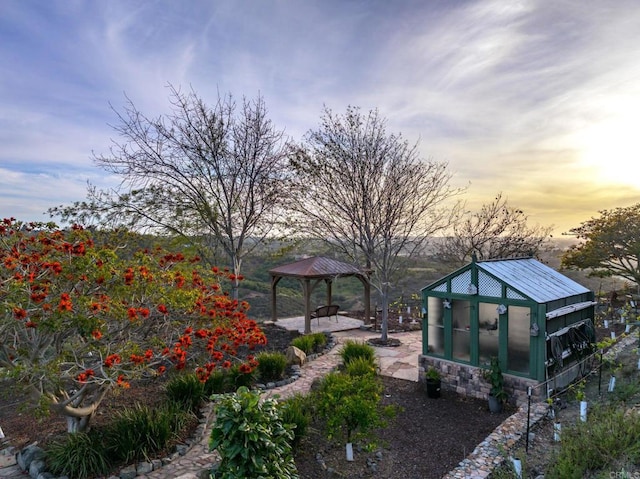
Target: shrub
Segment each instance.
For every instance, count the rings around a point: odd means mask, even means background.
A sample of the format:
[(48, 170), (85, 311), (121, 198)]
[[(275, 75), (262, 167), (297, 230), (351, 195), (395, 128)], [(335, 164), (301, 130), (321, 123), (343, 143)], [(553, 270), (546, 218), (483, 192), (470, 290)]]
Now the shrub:
[(315, 333), (310, 335), (312, 339), (313, 343), (313, 351), (317, 352), (321, 352), (324, 348), (327, 343), (327, 338), (326, 334), (322, 333)]
[(212, 372), (207, 380), (204, 385), (204, 393), (206, 397), (210, 397), (213, 394), (220, 394), (230, 392), (232, 392), (234, 389), (231, 383), (228, 372), (225, 370), (217, 369)]
[(561, 447), (545, 474), (547, 478), (569, 479), (587, 477), (589, 471), (593, 473), (603, 469), (613, 470), (613, 466), (619, 466), (621, 461), (636, 464), (640, 457), (640, 416), (636, 414), (629, 414), (619, 407), (596, 407), (590, 413), (586, 422), (580, 421), (573, 425), (563, 429)]
[(314, 352), (314, 338), (310, 335), (300, 336), (295, 338), (291, 341), (291, 345), (296, 347), (305, 352), (305, 354), (310, 354)]
[(326, 432), (329, 439), (339, 436), (344, 437), (347, 443), (358, 437), (366, 437), (371, 429), (385, 425), (379, 407), (382, 385), (378, 378), (372, 375), (354, 376), (338, 373), (330, 373), (322, 379), (316, 398), (319, 414), (326, 418)]
[(47, 462), (49, 470), (56, 475), (64, 475), (72, 479), (82, 479), (88, 477), (100, 476), (108, 473), (111, 467), (101, 437), (93, 430), (89, 433), (77, 433), (68, 435), (61, 441), (50, 444), (47, 448)]
[(313, 414), (312, 395), (307, 395), (296, 394), (281, 403), (280, 413), (282, 421), (285, 425), (294, 425), (293, 434), (292, 447), (296, 448), (299, 444), (301, 439), (305, 435)]
[(255, 371), (248, 372), (243, 372), (240, 365), (236, 364), (227, 370), (227, 387), (230, 387), (230, 390), (233, 391), (241, 387), (248, 387), (252, 386), (255, 381)]
[(346, 372), (348, 375), (355, 376), (376, 375), (377, 369), (376, 363), (368, 358), (362, 357), (356, 357), (348, 362), (346, 366)]
[(279, 479), (298, 478), (297, 472), (291, 451), (291, 442), (293, 435), (291, 428), (285, 425), (279, 414), (278, 403), (272, 399), (267, 399), (261, 402), (259, 393), (241, 386), (235, 394), (221, 396), (215, 410), (216, 418), (211, 434), (210, 447), (217, 450), (221, 457), (220, 463), (212, 476), (217, 479), (243, 479), (248, 478)]
[(360, 358), (365, 358), (373, 364), (375, 364), (375, 351), (373, 347), (365, 343), (352, 340), (347, 340), (340, 352), (344, 365), (347, 366), (353, 359)]
[(262, 352), (257, 356), (258, 366), (258, 374), (262, 381), (277, 381), (283, 377), (287, 364), (287, 358), (282, 352)]
[(115, 461), (129, 462), (143, 459), (165, 448), (176, 435), (181, 430), (186, 426), (190, 416), (188, 412), (184, 411), (178, 403), (168, 402), (160, 406), (153, 408), (146, 405), (138, 404), (133, 407), (124, 409), (118, 413), (115, 419), (107, 428), (107, 434), (106, 446)]
[(191, 412), (196, 413), (202, 404), (205, 396), (205, 386), (198, 378), (195, 374), (182, 374), (173, 377), (167, 384), (166, 391), (169, 400), (179, 404)]

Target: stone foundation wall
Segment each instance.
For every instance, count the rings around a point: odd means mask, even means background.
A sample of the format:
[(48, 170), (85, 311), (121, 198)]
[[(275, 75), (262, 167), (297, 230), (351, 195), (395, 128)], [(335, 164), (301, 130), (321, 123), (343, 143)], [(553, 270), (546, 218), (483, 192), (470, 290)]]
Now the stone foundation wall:
[[(469, 397), (486, 399), (490, 390), (490, 386), (482, 377), (482, 368), (472, 366), (443, 359), (427, 356), (419, 355), (419, 382), (425, 382), (424, 372), (431, 366), (438, 370), (441, 375), (441, 388)], [(526, 404), (528, 387), (532, 387), (532, 401), (544, 401), (546, 396), (544, 388), (536, 387), (540, 384), (535, 380), (504, 374), (505, 389), (509, 397), (509, 403), (520, 406)]]

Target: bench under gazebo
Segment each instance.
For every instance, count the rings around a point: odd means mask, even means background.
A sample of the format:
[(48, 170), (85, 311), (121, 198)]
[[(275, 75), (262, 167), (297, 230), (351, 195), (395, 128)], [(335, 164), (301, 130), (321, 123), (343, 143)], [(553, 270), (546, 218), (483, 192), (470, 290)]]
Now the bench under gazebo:
[[(364, 307), (365, 318), (370, 318), (370, 283), (368, 274), (357, 266), (325, 257), (315, 256), (277, 267), (270, 270), (271, 280), (271, 296), (272, 320), (277, 322), (277, 284), (284, 276), (298, 279), (302, 285), (304, 297), (305, 311), (305, 334), (311, 333), (311, 320), (312, 316), (311, 299), (312, 292), (320, 282), (324, 282), (326, 286), (326, 304), (319, 308), (333, 306), (332, 295), (332, 282), (340, 277), (355, 277), (362, 282), (364, 290)], [(316, 317), (323, 312), (322, 311), (316, 311)], [(331, 313), (331, 307), (326, 309)]]

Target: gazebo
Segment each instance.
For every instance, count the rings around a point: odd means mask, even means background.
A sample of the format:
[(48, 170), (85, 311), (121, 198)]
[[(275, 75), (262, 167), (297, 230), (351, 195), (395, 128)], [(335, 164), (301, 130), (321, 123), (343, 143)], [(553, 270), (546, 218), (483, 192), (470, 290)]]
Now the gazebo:
[(332, 282), (339, 277), (355, 277), (362, 282), (364, 289), (364, 299), (365, 317), (370, 318), (370, 287), (369, 274), (356, 266), (325, 257), (310, 257), (305, 259), (271, 269), (269, 272), (271, 276), (271, 294), (272, 320), (277, 321), (277, 299), (276, 291), (278, 282), (284, 277), (296, 278), (302, 283), (305, 305), (305, 334), (311, 333), (311, 295), (316, 286), (323, 280), (326, 285), (326, 305), (332, 304)]

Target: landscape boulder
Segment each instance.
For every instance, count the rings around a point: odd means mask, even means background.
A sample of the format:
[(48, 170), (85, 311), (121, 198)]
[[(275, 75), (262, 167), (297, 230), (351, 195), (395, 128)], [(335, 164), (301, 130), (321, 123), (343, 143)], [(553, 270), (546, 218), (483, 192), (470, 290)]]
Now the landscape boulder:
[(300, 349), (294, 346), (289, 346), (286, 351), (286, 355), (288, 364), (293, 365), (297, 365), (301, 366), (305, 363), (306, 359), (306, 354)]

